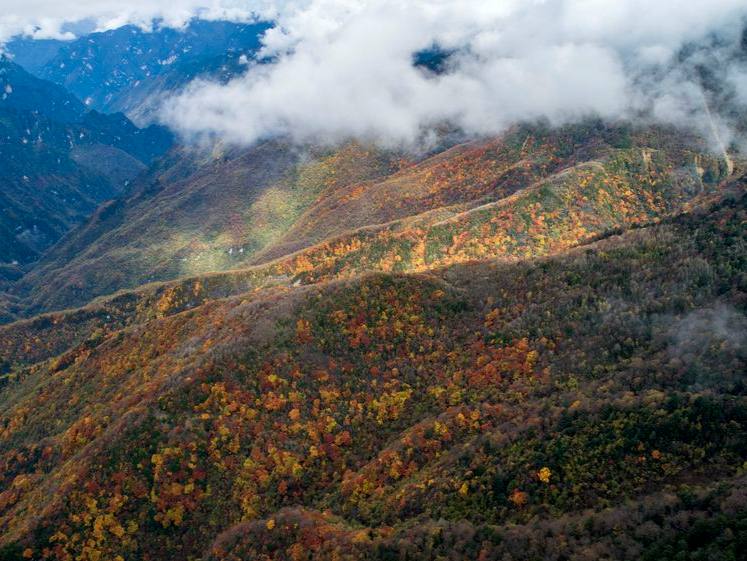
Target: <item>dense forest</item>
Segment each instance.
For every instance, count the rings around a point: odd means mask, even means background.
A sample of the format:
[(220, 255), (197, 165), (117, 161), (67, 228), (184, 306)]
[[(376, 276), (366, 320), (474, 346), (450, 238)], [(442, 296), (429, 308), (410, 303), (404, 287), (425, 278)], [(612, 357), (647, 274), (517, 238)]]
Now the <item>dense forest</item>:
[[(487, 2), (480, 0), (245, 2), (128, 2), (127, 13), (104, 2), (76, 2), (59, 15), (60, 3), (10, 0), (0, 24), (0, 561), (747, 561), (747, 8), (732, 0)], [(267, 4), (267, 14), (241, 11), (250, 4)]]
[[(745, 274), (747, 199), (740, 179), (683, 215), (607, 235), (574, 249), (538, 259), (466, 261), (420, 273), (378, 273), (294, 286), (273, 285), (169, 314), (167, 296), (181, 285), (163, 291), (154, 316), (136, 312), (138, 299), (129, 296), (130, 314), (91, 330), (100, 309), (66, 312), (46, 320), (85, 336), (23, 366), (17, 352), (0, 389), (2, 457), (0, 505), (5, 558), (80, 559), (200, 559), (501, 559), (634, 558), (743, 559), (745, 548), (744, 471), (747, 467), (745, 379), (747, 278)], [(39, 319), (6, 327), (4, 341), (45, 326)]]

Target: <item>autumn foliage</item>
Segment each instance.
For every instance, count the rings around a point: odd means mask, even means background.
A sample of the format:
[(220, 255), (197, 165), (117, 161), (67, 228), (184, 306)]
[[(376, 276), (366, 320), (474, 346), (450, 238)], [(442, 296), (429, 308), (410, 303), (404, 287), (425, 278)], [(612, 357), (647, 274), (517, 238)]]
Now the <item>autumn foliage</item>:
[[(396, 222), (350, 233), (254, 268), (145, 287), (72, 311), (55, 313), (4, 327), (0, 343), (5, 368), (0, 388), (0, 560), (25, 558), (66, 561), (141, 560), (473, 559), (596, 558), (668, 558), (688, 543), (707, 553), (728, 551), (744, 537), (744, 471), (747, 460), (746, 324), (747, 203), (742, 180), (720, 185), (717, 161), (702, 155), (698, 166), (716, 169), (711, 184), (697, 174), (690, 150), (654, 151), (604, 144), (582, 162), (573, 138), (524, 134), (523, 141), (458, 149), (422, 175), (413, 162), (401, 161), (390, 181), (422, 181), (417, 200), (402, 198), (402, 205), (468, 205), (445, 213)], [(320, 169), (328, 197), (339, 185)], [(350, 201), (374, 187), (362, 178)], [(523, 155), (512, 167), (501, 158), (504, 152)], [(376, 188), (375, 202), (386, 208), (385, 188)]]

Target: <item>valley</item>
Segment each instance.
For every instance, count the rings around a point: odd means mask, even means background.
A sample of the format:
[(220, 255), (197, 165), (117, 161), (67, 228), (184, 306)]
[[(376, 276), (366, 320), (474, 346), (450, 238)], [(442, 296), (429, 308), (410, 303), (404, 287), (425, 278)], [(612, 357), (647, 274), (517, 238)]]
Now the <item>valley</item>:
[[(131, 24), (63, 39), (20, 36), (7, 42), (0, 68), (0, 561), (232, 561), (629, 560), (744, 561), (747, 542), (747, 161), (740, 142), (745, 129), (738, 73), (726, 74), (743, 61), (745, 40), (725, 56), (717, 39), (682, 45), (673, 65), (716, 60), (726, 69), (699, 67), (699, 101), (691, 127), (639, 112), (607, 119), (590, 110), (561, 120), (525, 118), (491, 133), (432, 118), (414, 144), (353, 135), (316, 138), (287, 133), (230, 143), (212, 131), (196, 138), (158, 123), (162, 102), (204, 79), (221, 86), (257, 87), (286, 58), (309, 56), (302, 41), (272, 58), (266, 48), (289, 30), (260, 19), (233, 22), (193, 19), (174, 29), (153, 20), (150, 30)], [(470, 52), (427, 42), (407, 51), (407, 63), (433, 82), (454, 78)], [(310, 44), (325, 53), (321, 31)]]

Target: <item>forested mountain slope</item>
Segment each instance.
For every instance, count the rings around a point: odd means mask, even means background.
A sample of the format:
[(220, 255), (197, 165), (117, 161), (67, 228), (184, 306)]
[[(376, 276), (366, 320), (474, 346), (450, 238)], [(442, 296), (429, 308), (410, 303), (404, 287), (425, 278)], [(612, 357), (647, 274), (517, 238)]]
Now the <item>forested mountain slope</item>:
[(168, 299), (154, 300), (152, 320), (145, 311), (131, 326), (99, 329), (55, 358), (9, 371), (0, 390), (0, 443), (0, 523), (4, 558), (153, 558), (285, 559), (582, 558), (673, 558), (680, 550), (720, 559), (739, 559), (744, 541), (744, 476), (747, 412), (744, 381), (747, 286), (745, 276), (747, 203), (744, 180), (735, 180), (688, 213), (541, 259), (465, 261), (423, 274), (380, 273), (304, 286), (270, 286), (170, 315)]
[(633, 129), (589, 123), (558, 130), (521, 126), (501, 138), (469, 142), (419, 157), (353, 144), (327, 150), (294, 148), (277, 140), (250, 149), (180, 150), (151, 170), (129, 196), (107, 206), (55, 248), (15, 288), (27, 310), (37, 312), (84, 304), (92, 298), (150, 282), (264, 264), (271, 275), (308, 280), (352, 275), (369, 270), (422, 270), (452, 262), (491, 257), (515, 258), (553, 253), (613, 229), (650, 221), (682, 210), (688, 202), (717, 189), (728, 174), (727, 167), (698, 139), (667, 129)]
[[(5, 43), (0, 61), (0, 561), (747, 561), (747, 105), (747, 9), (733, 2), (674, 5), (618, 2), (614, 10), (565, 1), (499, 7), (453, 0), (434, 2), (266, 2), (257, 21), (237, 3), (131, 3), (127, 10), (79, 2), (61, 17), (53, 4), (0, 15), (0, 37), (28, 34)], [(179, 134), (155, 125), (160, 106), (175, 95), (168, 118)], [(136, 25), (89, 33), (128, 21)]]

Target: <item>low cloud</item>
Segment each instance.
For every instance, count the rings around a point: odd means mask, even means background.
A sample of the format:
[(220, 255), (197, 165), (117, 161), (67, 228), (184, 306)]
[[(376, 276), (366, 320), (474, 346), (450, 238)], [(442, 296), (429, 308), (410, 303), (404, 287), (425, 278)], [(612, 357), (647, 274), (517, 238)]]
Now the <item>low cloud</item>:
[[(744, 0), (170, 0), (81, 0), (65, 3), (54, 0), (4, 0), (0, 20), (0, 43), (19, 33), (40, 38), (72, 38), (76, 23), (86, 22), (100, 31), (125, 25), (181, 27), (194, 17), (246, 21), (257, 18), (275, 21), (278, 25), (264, 35), (263, 64), (249, 64), (245, 75), (223, 85), (199, 81), (163, 106), (161, 119), (187, 137), (218, 136), (236, 143), (251, 143), (266, 136), (289, 135), (299, 140), (334, 141), (353, 136), (394, 144), (412, 143), (434, 124), (448, 121), (473, 134), (496, 134), (518, 121), (542, 119), (558, 124), (593, 116), (609, 119), (652, 119), (697, 128), (713, 139), (715, 148), (741, 142), (747, 119), (735, 126), (734, 119), (747, 108), (747, 49), (742, 38), (747, 10)], [(443, 72), (437, 75), (412, 66), (413, 54), (436, 47), (452, 53)], [(718, 111), (728, 103), (730, 111)]]
[[(216, 135), (233, 142), (250, 143), (264, 137), (282, 134), (301, 140), (334, 141), (354, 135), (389, 143), (411, 143), (433, 124), (448, 121), (474, 134), (498, 134), (516, 121), (546, 119), (556, 125), (594, 115), (608, 119), (634, 119), (641, 116), (718, 132), (726, 144), (736, 137), (728, 121), (716, 113), (709, 120), (704, 101), (714, 104), (723, 97), (743, 105), (747, 99), (747, 73), (739, 52), (747, 8), (743, 0), (445, 0), (412, 0), (408, 2), (385, 0), (308, 0), (273, 4), (271, 11), (278, 25), (265, 35), (263, 55), (274, 62), (252, 65), (245, 75), (225, 85), (198, 82), (164, 106), (163, 120), (187, 136)], [(413, 54), (436, 46), (453, 52), (445, 72), (437, 75), (412, 66)], [(711, 91), (703, 94), (704, 68), (717, 87), (718, 100)]]
[(747, 317), (736, 309), (726, 304), (720, 303), (713, 307), (696, 310), (679, 319), (671, 319), (670, 342), (667, 349), (673, 360), (670, 364), (689, 378), (690, 383), (702, 389), (709, 388), (725, 389), (744, 382), (744, 373), (741, 367), (747, 355)]

